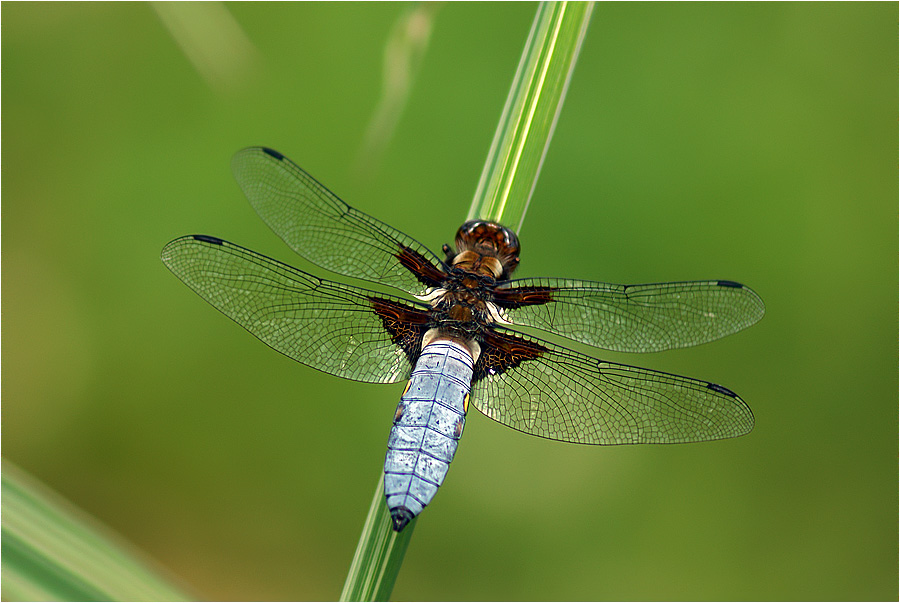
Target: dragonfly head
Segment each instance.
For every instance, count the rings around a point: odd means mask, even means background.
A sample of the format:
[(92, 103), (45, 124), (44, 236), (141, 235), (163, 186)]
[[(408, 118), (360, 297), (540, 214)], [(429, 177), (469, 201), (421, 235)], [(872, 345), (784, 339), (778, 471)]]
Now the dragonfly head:
[(506, 280), (519, 264), (520, 243), (514, 231), (494, 222), (479, 220), (471, 220), (464, 223), (458, 230), (455, 241), (456, 253), (453, 257), (448, 259), (452, 265), (461, 267), (484, 273), (498, 280)]

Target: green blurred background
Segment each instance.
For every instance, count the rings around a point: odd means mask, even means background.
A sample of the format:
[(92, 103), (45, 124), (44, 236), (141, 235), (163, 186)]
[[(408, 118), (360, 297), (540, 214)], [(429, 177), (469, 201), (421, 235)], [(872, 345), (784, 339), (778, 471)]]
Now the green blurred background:
[[(167, 271), (157, 256), (167, 240), (189, 233), (213, 234), (305, 268), (252, 211), (230, 176), (229, 157), (245, 145), (266, 144), (289, 156), (350, 203), (436, 248), (450, 240), (467, 210), (536, 7), (529, 4), (447, 4), (431, 11), (431, 36), (403, 114), (381, 154), (360, 150), (381, 94), (383, 53), (393, 28), (414, 6), (394, 4), (236, 4), (168, 7), (170, 27), (149, 4), (3, 4), (2, 453), (125, 536), (206, 599), (335, 599), (339, 594), (382, 463), (393, 410), (403, 387), (356, 384), (315, 372), (270, 350), (198, 298)], [(726, 278), (751, 285), (767, 303), (766, 319), (746, 332), (699, 348), (642, 357), (593, 352), (606, 358), (716, 381), (741, 393), (757, 415), (755, 431), (737, 440), (681, 446), (599, 448), (563, 444), (525, 436), (474, 413), (446, 484), (418, 523), (394, 599), (896, 599), (898, 583), (897, 4), (598, 4), (524, 228), (521, 276), (564, 276), (620, 282)], [(184, 30), (228, 46), (208, 56), (213, 73), (195, 68), (184, 51)]]

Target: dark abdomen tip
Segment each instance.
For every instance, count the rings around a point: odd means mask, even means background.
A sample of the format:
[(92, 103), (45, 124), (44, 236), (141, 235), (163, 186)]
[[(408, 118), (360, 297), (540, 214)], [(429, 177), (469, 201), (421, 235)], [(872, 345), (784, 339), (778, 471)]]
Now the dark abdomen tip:
[(407, 508), (402, 506), (390, 510), (394, 531), (399, 532), (403, 530), (406, 526), (414, 517), (413, 513)]

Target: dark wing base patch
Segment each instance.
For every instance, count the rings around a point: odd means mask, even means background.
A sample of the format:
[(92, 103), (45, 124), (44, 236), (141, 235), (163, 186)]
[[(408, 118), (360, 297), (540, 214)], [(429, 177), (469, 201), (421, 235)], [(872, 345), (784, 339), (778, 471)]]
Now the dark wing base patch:
[(410, 363), (413, 367), (421, 352), (423, 338), (430, 325), (430, 317), (428, 312), (414, 308), (392, 300), (370, 296), (369, 301), (376, 314), (381, 318), (385, 329), (390, 335), (392, 342), (402, 348)]
[(535, 342), (510, 334), (487, 329), (481, 338), (482, 350), (474, 370), (473, 383), (490, 376), (498, 376), (518, 366), (523, 362), (536, 359), (547, 352), (547, 348)]
[(439, 287), (447, 278), (447, 274), (441, 270), (435, 267), (431, 260), (427, 258), (412, 248), (401, 244), (400, 250), (395, 256), (401, 264), (411, 272), (422, 283), (429, 287)]
[(553, 287), (537, 286), (523, 286), (512, 288), (498, 288), (494, 293), (494, 302), (499, 306), (505, 309), (513, 309), (527, 306), (544, 305), (554, 300), (552, 293), (558, 289)]

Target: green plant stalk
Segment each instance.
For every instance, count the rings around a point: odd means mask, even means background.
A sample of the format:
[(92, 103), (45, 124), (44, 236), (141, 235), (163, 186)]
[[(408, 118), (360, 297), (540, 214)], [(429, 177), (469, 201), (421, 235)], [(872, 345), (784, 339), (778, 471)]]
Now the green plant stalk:
[(390, 515), (385, 499), (383, 487), (383, 476), (379, 474), (379, 479), (359, 543), (340, 597), (340, 601), (388, 601), (417, 521), (415, 517), (399, 534), (392, 529)]
[(111, 601), (186, 601), (191, 599), (160, 577), (161, 571), (107, 529), (10, 463), (2, 460), (2, 600)]
[(592, 2), (541, 2), (524, 49), (474, 197), (467, 219), (479, 218), (503, 223), (519, 232), (555, 128), (588, 25), (593, 6)]
[[(469, 220), (475, 217), (514, 224), (519, 231), (555, 126), (592, 11), (592, 3), (574, 2), (541, 2), (517, 69), (469, 214)], [(393, 531), (383, 491), (383, 481), (381, 475), (341, 596), (340, 601), (380, 601), (389, 599), (415, 524), (415, 519), (399, 534)]]

